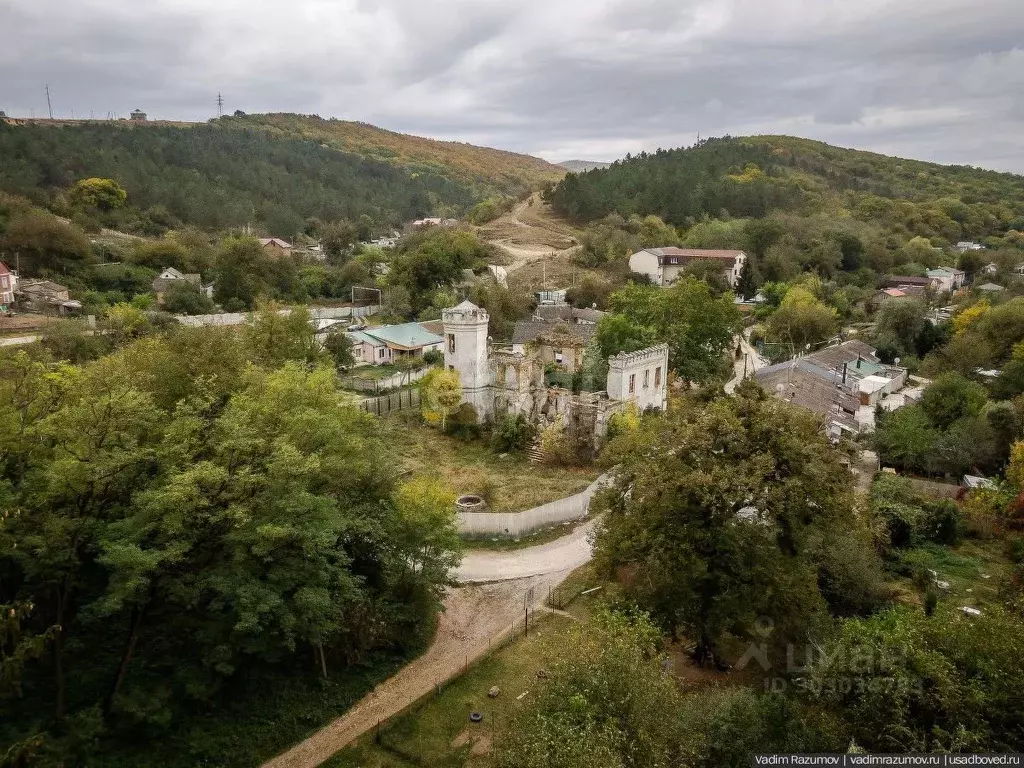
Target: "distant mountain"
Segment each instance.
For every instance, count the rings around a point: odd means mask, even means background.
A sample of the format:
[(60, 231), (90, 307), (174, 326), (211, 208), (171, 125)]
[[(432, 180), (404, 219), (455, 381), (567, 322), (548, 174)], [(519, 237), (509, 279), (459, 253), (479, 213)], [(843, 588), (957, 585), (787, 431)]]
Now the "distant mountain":
[(568, 160), (556, 164), (569, 171), (578, 173), (598, 169), (608, 168), (612, 163), (605, 162), (584, 160)]
[(139, 123), (128, 121), (0, 121), (0, 190), (23, 196), (66, 216), (66, 192), (76, 181), (90, 177), (112, 178), (128, 191), (128, 208), (119, 216), (118, 227), (136, 234), (154, 234), (186, 224), (213, 231), (248, 225), (290, 239), (313, 217), (324, 221), (367, 216), (381, 229), (424, 216), (461, 216), (483, 199), (517, 195), (562, 178), (566, 170), (536, 157), (455, 142), (439, 141), (396, 133), (366, 124), (290, 114), (270, 114), (219, 118), (206, 123)]

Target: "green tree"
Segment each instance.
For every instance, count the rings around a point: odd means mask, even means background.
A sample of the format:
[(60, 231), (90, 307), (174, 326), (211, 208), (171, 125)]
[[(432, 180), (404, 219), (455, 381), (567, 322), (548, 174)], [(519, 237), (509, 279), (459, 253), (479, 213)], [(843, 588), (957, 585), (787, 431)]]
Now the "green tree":
[(682, 632), (697, 642), (697, 657), (701, 662), (713, 657), (724, 633), (750, 633), (760, 615), (771, 617), (779, 639), (801, 635), (822, 615), (825, 606), (817, 587), (817, 554), (822, 540), (844, 541), (847, 548), (858, 546), (860, 537), (851, 530), (851, 491), (849, 475), (841, 469), (813, 417), (768, 396), (755, 385), (743, 385), (735, 398), (718, 399), (704, 407), (674, 407), (666, 417), (611, 442), (609, 461), (618, 464), (616, 486), (608, 502), (608, 517), (595, 545), (596, 563), (608, 574), (623, 566), (631, 570), (629, 594), (654, 615), (665, 631)]
[(462, 402), (463, 392), (457, 371), (435, 368), (430, 371), (419, 382), (422, 400), (422, 412), (428, 423), (440, 425), (441, 431), (445, 430), (448, 417), (457, 410)]
[(926, 388), (921, 400), (921, 407), (933, 425), (939, 429), (947, 429), (955, 422), (963, 418), (977, 416), (988, 398), (983, 387), (959, 374), (952, 373), (941, 376)]
[(878, 424), (874, 436), (874, 443), (883, 463), (919, 472), (931, 473), (936, 471), (935, 447), (940, 435), (925, 412), (920, 406), (915, 405), (903, 408), (885, 416)]
[(768, 323), (768, 336), (771, 341), (788, 345), (792, 353), (798, 353), (829, 338), (836, 332), (838, 324), (836, 310), (827, 306), (818, 299), (808, 289), (798, 286), (794, 286), (788, 290), (779, 309), (772, 314)]
[(1, 242), (5, 250), (20, 254), (22, 276), (28, 277), (37, 275), (44, 270), (58, 271), (65, 267), (74, 268), (86, 260), (89, 253), (89, 243), (84, 233), (77, 227), (63, 222), (53, 215), (35, 210), (29, 210), (15, 214), (8, 223)]
[(613, 294), (611, 298), (612, 314), (601, 319), (597, 331), (597, 337), (604, 359), (624, 351), (630, 352), (661, 342), (669, 344), (670, 366), (684, 379), (697, 382), (706, 381), (717, 373), (723, 354), (731, 347), (733, 336), (740, 324), (739, 313), (729, 295), (717, 297), (706, 284), (692, 277), (685, 277), (667, 288), (631, 285)]
[(269, 297), (271, 292), (267, 277), (269, 265), (268, 257), (256, 239), (247, 237), (233, 237), (223, 240), (217, 252), (214, 268), (214, 299), (226, 309), (233, 311), (252, 308), (257, 297)]
[(254, 360), (268, 367), (274, 368), (287, 361), (314, 362), (318, 360), (320, 353), (308, 309), (302, 306), (288, 310), (273, 302), (259, 303), (249, 320), (245, 330), (245, 341)]
[(402, 551), (408, 554), (408, 564), (413, 574), (422, 577), (437, 588), (435, 598), (440, 599), (442, 586), (448, 577), (449, 571), (457, 566), (461, 557), (462, 542), (459, 536), (455, 512), (455, 494), (440, 481), (435, 478), (416, 478), (399, 487), (396, 494), (396, 505), (397, 511), (395, 536), (396, 542)]
[(499, 748), (498, 764), (504, 768), (588, 768), (592, 766), (658, 766), (671, 764), (686, 736), (675, 716), (683, 701), (675, 682), (661, 672), (657, 648), (659, 644), (658, 630), (645, 615), (610, 614), (599, 615), (596, 628), (574, 628), (565, 644), (573, 650), (552, 670), (552, 677), (516, 719)]
[(320, 239), (326, 255), (333, 263), (340, 263), (346, 259), (352, 246), (357, 242), (358, 234), (356, 226), (346, 220), (331, 222), (323, 228)]
[(894, 346), (900, 355), (913, 354), (916, 350), (917, 340), (925, 327), (927, 308), (923, 302), (915, 299), (894, 299), (884, 303), (877, 314), (875, 326), (875, 339), (878, 346)]
[(1020, 619), (995, 607), (985, 607), (984, 615), (966, 620), (948, 607), (927, 618), (920, 609), (895, 608), (863, 620), (846, 620), (829, 652), (810, 668), (808, 689), (817, 704), (843, 716), (856, 743), (870, 751), (893, 753), (955, 751), (1003, 752), (1020, 750), (1024, 742), (1021, 666), (1013, 661), (1020, 652)]
[(355, 364), (354, 349), (354, 344), (347, 334), (342, 331), (335, 331), (328, 334), (324, 342), (324, 349), (330, 356), (337, 367), (344, 368), (349, 367)]
[(70, 194), (72, 200), (76, 203), (109, 212), (125, 205), (128, 197), (127, 192), (115, 180), (103, 178), (88, 178), (78, 181), (72, 188)]
[(215, 308), (213, 301), (197, 286), (185, 280), (175, 280), (168, 287), (163, 297), (163, 307), (169, 312), (177, 314), (191, 315), (210, 314)]

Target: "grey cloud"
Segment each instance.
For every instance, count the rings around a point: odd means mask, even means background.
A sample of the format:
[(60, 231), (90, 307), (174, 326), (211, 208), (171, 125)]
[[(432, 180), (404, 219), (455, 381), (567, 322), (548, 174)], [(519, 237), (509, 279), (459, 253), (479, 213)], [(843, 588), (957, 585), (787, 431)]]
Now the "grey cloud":
[(688, 144), (701, 135), (785, 132), (912, 157), (1024, 171), (1024, 48), (1024, 21), (1017, 0), (859, 0), (855, 3), (808, 0), (526, 0), (514, 4), (501, 0), (288, 0), (152, 0), (132, 4), (107, 0), (0, 0), (0, 25), (6, 40), (0, 51), (0, 108), (14, 114), (43, 113), (43, 82), (55, 89), (59, 114), (142, 108), (157, 116), (204, 120), (213, 114), (216, 91), (224, 91), (230, 109), (303, 112), (376, 122), (392, 129), (531, 152), (555, 160), (570, 155), (609, 160), (629, 152)]

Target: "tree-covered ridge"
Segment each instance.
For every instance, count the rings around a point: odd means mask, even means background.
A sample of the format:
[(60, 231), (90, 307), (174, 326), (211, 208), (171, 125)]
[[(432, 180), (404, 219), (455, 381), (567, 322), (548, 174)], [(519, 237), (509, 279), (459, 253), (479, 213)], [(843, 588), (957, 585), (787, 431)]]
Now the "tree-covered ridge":
[(629, 157), (606, 169), (568, 175), (549, 195), (557, 211), (578, 220), (590, 221), (615, 212), (623, 216), (654, 214), (677, 226), (690, 226), (702, 217), (740, 217), (761, 218), (778, 211), (810, 216), (820, 214), (854, 219), (952, 243), (961, 238), (982, 239), (1024, 227), (1024, 177), (972, 168), (898, 159), (797, 138), (768, 136), (764, 137), (710, 139), (690, 148), (658, 151)]
[(532, 156), (459, 142), (442, 141), (390, 131), (365, 123), (286, 113), (273, 113), (220, 118), (215, 124), (222, 127), (261, 130), (276, 136), (317, 140), (332, 148), (388, 163), (420, 173), (435, 174), (468, 184), (483, 192), (515, 195), (542, 184), (559, 180), (565, 175), (565, 169)]
[(128, 208), (145, 224), (172, 226), (182, 223), (209, 229), (251, 226), (291, 239), (311, 216), (326, 221), (369, 215), (379, 226), (393, 225), (440, 210), (453, 213), (465, 210), (480, 199), (466, 185), (431, 173), (412, 174), (387, 163), (329, 149), (312, 140), (275, 137), (258, 130), (226, 131), (208, 124), (185, 128), (153, 125), (137, 126), (100, 122), (58, 126), (34, 124), (19, 126), (0, 125), (0, 186), (60, 212), (65, 203), (63, 192), (82, 178), (98, 177), (116, 180), (128, 193)]

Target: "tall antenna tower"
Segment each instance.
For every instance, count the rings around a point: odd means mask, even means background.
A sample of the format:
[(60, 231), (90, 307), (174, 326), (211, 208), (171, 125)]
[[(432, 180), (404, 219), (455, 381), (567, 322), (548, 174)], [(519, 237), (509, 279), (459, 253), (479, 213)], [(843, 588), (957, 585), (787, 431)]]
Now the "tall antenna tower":
[(218, 117), (223, 116), (223, 100), (222, 96), (219, 91), (217, 97), (217, 101)]
[(49, 88), (48, 84), (46, 84), (45, 89), (49, 113), (49, 117), (52, 121), (53, 115), (51, 102)]

